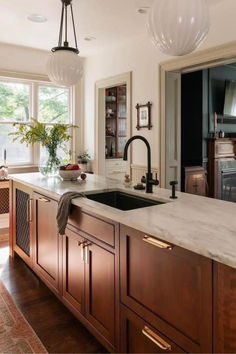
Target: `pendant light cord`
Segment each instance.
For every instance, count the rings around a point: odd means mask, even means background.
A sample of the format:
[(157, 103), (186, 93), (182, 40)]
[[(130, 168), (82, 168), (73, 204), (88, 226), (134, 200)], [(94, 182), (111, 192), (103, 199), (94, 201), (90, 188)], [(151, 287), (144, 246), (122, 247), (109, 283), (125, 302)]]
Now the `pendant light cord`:
[[(74, 51), (77, 55), (79, 53), (77, 39), (75, 24), (74, 15), (73, 11), (72, 0), (61, 0), (62, 2), (62, 9), (61, 13), (60, 26), (58, 43), (58, 47), (52, 48), (53, 52), (60, 49), (66, 49)], [(73, 31), (75, 44), (75, 48), (73, 48), (69, 46), (68, 37), (68, 6), (70, 6), (70, 9), (72, 21)], [(63, 39), (63, 33), (64, 35), (64, 42)]]
[(72, 4), (70, 4), (71, 13), (72, 21), (74, 36), (76, 49), (78, 49), (77, 38), (75, 26), (75, 24), (73, 10)]
[(61, 17), (60, 26), (59, 37), (58, 46), (61, 47), (62, 45), (63, 28), (64, 16), (64, 4), (62, 1), (62, 8)]
[(67, 19), (68, 21), (67, 15), (68, 17), (67, 10), (67, 6), (65, 3), (65, 44), (69, 45), (68, 44), (67, 31), (67, 26), (68, 28), (67, 23)]

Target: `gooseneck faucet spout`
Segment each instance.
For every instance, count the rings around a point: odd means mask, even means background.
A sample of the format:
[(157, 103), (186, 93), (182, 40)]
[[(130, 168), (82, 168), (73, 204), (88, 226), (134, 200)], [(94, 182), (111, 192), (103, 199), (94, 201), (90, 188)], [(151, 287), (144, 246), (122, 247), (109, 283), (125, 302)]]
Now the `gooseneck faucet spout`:
[(145, 137), (138, 135), (135, 136), (131, 137), (127, 142), (124, 149), (124, 156), (123, 158), (126, 162), (128, 159), (128, 149), (130, 144), (135, 140), (142, 140), (145, 144), (147, 148), (147, 169), (148, 171), (146, 175), (146, 179), (145, 177), (142, 178), (142, 182), (145, 183), (146, 183), (146, 193), (153, 193), (153, 185), (159, 185), (159, 180), (158, 182), (157, 177), (154, 181), (151, 170), (151, 148), (149, 143)]

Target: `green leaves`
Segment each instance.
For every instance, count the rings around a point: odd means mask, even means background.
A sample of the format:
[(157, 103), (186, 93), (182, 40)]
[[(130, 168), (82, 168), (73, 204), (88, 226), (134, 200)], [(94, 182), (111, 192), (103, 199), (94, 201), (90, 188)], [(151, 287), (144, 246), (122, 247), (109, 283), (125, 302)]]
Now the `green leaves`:
[(41, 143), (42, 146), (46, 147), (51, 154), (59, 147), (63, 145), (63, 143), (68, 142), (71, 138), (70, 130), (77, 127), (77, 126), (66, 124), (56, 124), (50, 127), (43, 123), (41, 123), (32, 118), (33, 124), (29, 124), (15, 123), (13, 125), (17, 130), (9, 135), (13, 136), (13, 142), (17, 140), (21, 143), (25, 143), (28, 145), (32, 145), (36, 143)]

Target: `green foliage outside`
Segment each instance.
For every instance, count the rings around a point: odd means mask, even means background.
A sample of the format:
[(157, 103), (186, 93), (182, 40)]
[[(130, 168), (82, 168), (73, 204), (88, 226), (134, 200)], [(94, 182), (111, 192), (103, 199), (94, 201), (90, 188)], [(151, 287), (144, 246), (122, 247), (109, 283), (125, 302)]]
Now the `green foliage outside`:
[(4, 122), (5, 121), (29, 121), (29, 99), (30, 87), (27, 85), (11, 83), (0, 83), (0, 121)]

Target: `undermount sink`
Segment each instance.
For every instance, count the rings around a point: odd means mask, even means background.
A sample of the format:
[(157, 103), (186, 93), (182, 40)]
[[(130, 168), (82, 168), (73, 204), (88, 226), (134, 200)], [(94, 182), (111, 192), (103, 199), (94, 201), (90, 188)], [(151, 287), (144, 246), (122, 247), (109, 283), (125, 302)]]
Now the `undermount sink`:
[(131, 195), (123, 192), (117, 191), (109, 191), (109, 192), (90, 194), (86, 195), (87, 199), (88, 199), (107, 205), (117, 209), (125, 211), (148, 207), (156, 205), (165, 204), (162, 202), (158, 201), (141, 197), (135, 195)]

